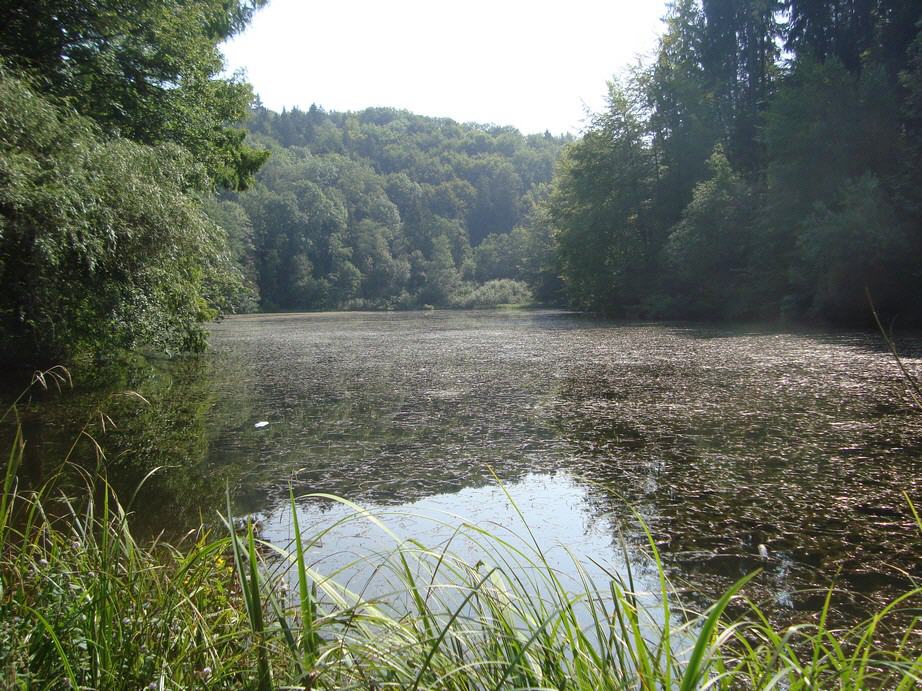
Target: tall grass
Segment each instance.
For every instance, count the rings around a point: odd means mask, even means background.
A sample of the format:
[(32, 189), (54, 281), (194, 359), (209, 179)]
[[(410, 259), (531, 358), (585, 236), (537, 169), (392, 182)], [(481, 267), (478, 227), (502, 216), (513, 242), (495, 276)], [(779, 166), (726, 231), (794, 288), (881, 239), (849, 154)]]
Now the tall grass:
[[(215, 530), (194, 530), (172, 545), (157, 539), (140, 544), (131, 533), (131, 502), (124, 508), (103, 476), (85, 471), (80, 499), (64, 496), (52, 483), (37, 491), (21, 491), (17, 479), (25, 444), (18, 426), (6, 462), (0, 498), (0, 686), (11, 688), (162, 689), (200, 688), (401, 689), (649, 689), (912, 689), (922, 685), (922, 632), (911, 612), (918, 607), (922, 589), (912, 589), (854, 628), (839, 631), (828, 624), (834, 589), (812, 622), (779, 629), (744, 594), (748, 576), (734, 585), (703, 613), (683, 608), (666, 575), (656, 544), (640, 517), (635, 517), (646, 535), (655, 592), (643, 592), (630, 567), (593, 577), (578, 555), (571, 555), (576, 585), (569, 585), (554, 567), (521, 512), (521, 537), (514, 538), (459, 521), (451, 525), (453, 537), (437, 549), (396, 536), (383, 518), (338, 497), (312, 495), (348, 507), (349, 515), (308, 535), (300, 529), (295, 495), (289, 497), (293, 539), (287, 547), (261, 540), (253, 521), (235, 519), (229, 499)], [(393, 541), (388, 553), (359, 556), (356, 561), (325, 573), (312, 566), (311, 551), (334, 530), (353, 521), (372, 525)], [(898, 613), (907, 622), (902, 637), (888, 645), (880, 642), (881, 625)], [(466, 562), (454, 548), (462, 542), (476, 547), (477, 563)], [(372, 574), (357, 590), (349, 587), (356, 569)], [(734, 600), (746, 612), (732, 619), (727, 610)], [(907, 494), (906, 499), (922, 535), (922, 521)]]
[[(372, 572), (392, 588), (373, 597), (348, 589), (339, 580), (349, 567), (322, 574), (310, 565), (311, 549), (337, 526), (304, 536), (297, 522), (296, 497), (290, 498), (294, 537), (289, 548), (261, 541), (252, 521), (236, 521), (228, 506), (220, 532), (194, 531), (173, 546), (156, 540), (142, 546), (131, 536), (131, 519), (103, 478), (86, 475), (86, 491), (78, 501), (44, 491), (20, 493), (15, 479), (23, 444), (17, 435), (7, 466), (0, 503), (0, 683), (11, 688), (282, 688), (533, 689), (864, 688), (911, 689), (921, 684), (922, 664), (915, 620), (890, 648), (879, 647), (876, 634), (883, 619), (918, 600), (919, 590), (906, 593), (861, 625), (846, 631), (831, 630), (826, 619), (833, 590), (815, 623), (777, 630), (754, 604), (745, 618), (729, 621), (726, 607), (744, 591), (744, 578), (702, 613), (678, 609), (653, 540), (648, 547), (661, 593), (639, 593), (632, 573), (611, 572), (603, 583), (573, 557), (580, 587), (567, 588), (523, 523), (523, 540), (508, 539), (473, 525), (457, 524), (454, 538), (438, 550), (396, 537), (382, 519), (342, 499), (323, 497), (347, 505), (353, 512), (339, 522), (367, 521), (394, 539), (393, 551), (376, 559)], [(451, 545), (462, 539), (477, 545), (482, 560), (472, 565), (452, 552)]]

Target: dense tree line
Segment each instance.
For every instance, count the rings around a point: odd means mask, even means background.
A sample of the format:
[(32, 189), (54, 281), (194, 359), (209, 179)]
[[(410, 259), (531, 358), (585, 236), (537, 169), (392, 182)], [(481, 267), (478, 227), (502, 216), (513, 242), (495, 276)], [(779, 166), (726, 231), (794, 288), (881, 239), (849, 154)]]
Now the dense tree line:
[(540, 289), (541, 278), (553, 286), (555, 273), (532, 260), (551, 244), (547, 226), (530, 222), (538, 200), (545, 194), (564, 140), (549, 134), (524, 136), (513, 128), (464, 124), (379, 107), (355, 113), (328, 112), (318, 107), (277, 113), (257, 106), (247, 124), (254, 141), (273, 152), (253, 187), (244, 194), (227, 194), (211, 206), (212, 217), (228, 229), (236, 252), (263, 310), (286, 310), (359, 307), (467, 306), (532, 301), (533, 295), (521, 281), (527, 278)]
[(267, 155), (245, 143), (241, 123), (253, 99), (248, 84), (223, 77), (219, 43), (240, 29), (264, 0), (149, 0), (141, 3), (118, 0), (11, 0), (5, 3), (0, 31), (0, 352), (3, 358), (36, 362), (66, 359), (79, 352), (110, 353), (120, 348), (142, 347), (165, 351), (201, 347), (205, 341), (202, 323), (245, 292), (243, 276), (230, 257), (224, 232), (204, 214), (201, 201), (219, 187), (244, 188)]
[(644, 317), (809, 319), (840, 323), (864, 322), (869, 318), (865, 286), (885, 313), (918, 322), (922, 316), (920, 258), (922, 250), (922, 4), (914, 0), (678, 0), (672, 4), (655, 59), (610, 86), (609, 103), (578, 143), (567, 149), (545, 211), (555, 229), (557, 258), (568, 294), (576, 305), (613, 314)]
[(377, 108), (349, 114), (317, 108), (276, 113), (255, 105), (248, 84), (222, 75), (221, 42), (238, 31), (266, 0), (9, 0), (0, 29), (0, 341), (3, 358), (59, 361), (79, 352), (145, 347), (166, 351), (203, 346), (203, 323), (223, 310), (470, 306), (567, 300), (578, 307), (624, 316), (741, 319), (809, 319), (848, 324), (867, 320), (866, 288), (885, 314), (920, 322), (922, 219), (922, 3), (912, 0), (675, 0), (654, 59), (610, 86), (609, 104), (578, 141)]

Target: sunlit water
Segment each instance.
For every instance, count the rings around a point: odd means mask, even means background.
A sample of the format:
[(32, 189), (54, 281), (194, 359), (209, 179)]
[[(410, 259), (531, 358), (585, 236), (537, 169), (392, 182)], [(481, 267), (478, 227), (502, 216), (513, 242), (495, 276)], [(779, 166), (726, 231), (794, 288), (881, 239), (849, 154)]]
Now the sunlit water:
[[(629, 505), (649, 524), (672, 577), (688, 598), (706, 600), (749, 571), (765, 569), (749, 592), (778, 613), (817, 608), (833, 578), (846, 591), (836, 605), (844, 613), (861, 614), (921, 579), (922, 542), (902, 492), (921, 503), (922, 415), (913, 412), (904, 381), (878, 335), (871, 333), (782, 333), (757, 329), (611, 323), (553, 311), (253, 315), (228, 320), (213, 327), (213, 352), (203, 358), (136, 368), (117, 384), (150, 392), (152, 409), (114, 402), (126, 423), (103, 438), (119, 450), (108, 457), (109, 474), (128, 486), (154, 465), (167, 465), (138, 496), (139, 512), (152, 527), (174, 529), (213, 519), (229, 485), (237, 512), (260, 515), (266, 536), (283, 545), (290, 539), (289, 488), (296, 494), (303, 528), (341, 519), (346, 508), (305, 494), (329, 492), (389, 515), (386, 522), (398, 535), (438, 546), (450, 537), (451, 513), (494, 530), (527, 533), (498, 482), (503, 484), (562, 573), (576, 576), (564, 547), (585, 558), (595, 576), (625, 567), (620, 535), (624, 535), (635, 569), (650, 574), (642, 552), (644, 540)], [(76, 409), (87, 413), (111, 383), (89, 395), (47, 396), (26, 423), (37, 439), (34, 457), (47, 456), (73, 432)], [(393, 539), (372, 525), (348, 524), (311, 551), (318, 568), (337, 569), (361, 553), (390, 550)], [(922, 371), (922, 340), (911, 336), (898, 343), (910, 370)]]

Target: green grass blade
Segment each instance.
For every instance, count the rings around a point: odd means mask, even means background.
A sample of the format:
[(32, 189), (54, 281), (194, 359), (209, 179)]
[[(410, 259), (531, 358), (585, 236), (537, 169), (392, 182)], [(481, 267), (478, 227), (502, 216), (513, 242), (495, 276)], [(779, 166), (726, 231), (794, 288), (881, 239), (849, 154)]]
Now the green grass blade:
[(455, 611), (443, 627), (437, 639), (431, 644), (430, 649), (426, 657), (420, 666), (419, 671), (411, 687), (413, 691), (417, 689), (423, 677), (439, 647), (455, 621), (460, 615), (469, 602), (477, 595), (483, 586), (498, 569), (494, 567), (484, 576), (480, 580), (466, 596), (459, 607)]
[(290, 489), (290, 509), (292, 517), (296, 552), (296, 565), (298, 580), (299, 606), (302, 631), (300, 644), (303, 667), (306, 673), (310, 671), (316, 663), (318, 655), (319, 641), (315, 628), (316, 610), (310, 587), (310, 583), (305, 562), (305, 555), (303, 543), (293, 490)]
[(272, 679), (271, 668), (266, 647), (266, 634), (260, 589), (261, 578), (259, 572), (258, 559), (255, 544), (255, 536), (252, 522), (247, 520), (247, 537), (249, 576), (249, 586), (251, 591), (250, 600), (252, 604), (252, 612), (251, 623), (257, 646), (257, 678), (259, 691), (270, 691), (272, 687)]
[(57, 652), (63, 668), (72, 689), (79, 688), (72, 666), (54, 629), (44, 616), (36, 610), (27, 606), (25, 609), (36, 617), (51, 640)]
[(706, 671), (705, 665), (708, 647), (724, 611), (735, 594), (760, 571), (756, 571), (739, 580), (728, 590), (724, 594), (712, 608), (700, 631), (691, 655), (686, 665), (685, 673), (680, 683), (680, 691), (693, 691), (699, 687), (703, 676)]

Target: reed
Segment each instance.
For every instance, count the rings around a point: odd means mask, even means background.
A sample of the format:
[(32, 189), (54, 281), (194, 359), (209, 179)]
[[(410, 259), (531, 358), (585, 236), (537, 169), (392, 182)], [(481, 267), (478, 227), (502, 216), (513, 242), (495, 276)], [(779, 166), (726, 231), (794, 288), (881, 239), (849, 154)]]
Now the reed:
[[(393, 534), (384, 519), (341, 498), (314, 495), (350, 507), (350, 516), (311, 535), (303, 534), (297, 520), (297, 497), (289, 496), (294, 538), (288, 547), (261, 541), (251, 521), (236, 521), (229, 502), (220, 529), (193, 531), (173, 545), (157, 539), (141, 545), (131, 534), (131, 517), (102, 477), (87, 474), (79, 501), (51, 490), (20, 492), (15, 476), (23, 451), (19, 434), (8, 457), (0, 508), (0, 680), (10, 688), (255, 688), (558, 689), (917, 688), (922, 672), (917, 620), (911, 620), (899, 642), (883, 648), (876, 635), (884, 619), (918, 604), (920, 589), (911, 590), (856, 627), (840, 632), (826, 623), (833, 589), (815, 623), (777, 629), (753, 602), (742, 618), (730, 619), (727, 605), (743, 600), (747, 577), (734, 585), (705, 612), (695, 613), (679, 606), (652, 538), (647, 545), (659, 592), (640, 593), (631, 570), (593, 579), (577, 556), (572, 556), (579, 586), (567, 587), (522, 519), (521, 537), (512, 538), (458, 521), (449, 542), (437, 550)], [(357, 557), (386, 588), (373, 596), (345, 587), (347, 573), (357, 562), (325, 574), (310, 565), (312, 546), (343, 522), (371, 523), (394, 543), (387, 553)], [(481, 560), (469, 564), (451, 549), (463, 539), (476, 546)]]
[[(215, 529), (199, 528), (172, 544), (157, 538), (140, 544), (131, 532), (131, 501), (124, 507), (101, 473), (70, 467), (84, 479), (79, 498), (62, 494), (53, 482), (37, 491), (21, 491), (17, 480), (25, 443), (18, 424), (6, 461), (0, 497), (0, 684), (9, 688), (162, 689), (199, 688), (400, 689), (681, 689), (910, 689), (922, 686), (922, 646), (917, 613), (922, 587), (908, 591), (857, 626), (842, 631), (829, 626), (832, 586), (814, 623), (778, 628), (743, 592), (753, 573), (735, 584), (702, 613), (685, 608), (670, 583), (654, 539), (638, 513), (633, 514), (644, 535), (656, 589), (643, 593), (626, 557), (624, 571), (604, 570), (605, 578), (592, 577), (580, 556), (570, 553), (576, 586), (565, 584), (508, 493), (521, 522), (519, 533), (498, 534), (459, 519), (441, 520), (452, 536), (438, 549), (396, 536), (384, 518), (341, 498), (317, 493), (309, 498), (341, 503), (350, 513), (311, 534), (302, 533), (294, 493), (289, 498), (293, 538), (287, 547), (261, 540), (251, 519), (235, 520), (229, 498)], [(353, 522), (372, 525), (391, 541), (387, 551), (362, 556), (325, 574), (312, 565), (312, 549), (334, 530)], [(881, 625), (898, 614), (906, 623), (903, 635), (889, 645), (880, 643)], [(66, 384), (66, 369), (37, 373), (33, 386)], [(482, 557), (472, 565), (452, 548), (464, 541)], [(357, 571), (370, 574), (358, 591), (347, 587)], [(904, 496), (922, 536), (922, 520), (909, 495)], [(743, 615), (732, 619), (727, 610), (732, 600), (742, 605)], [(2, 417), (17, 414), (15, 401)]]

